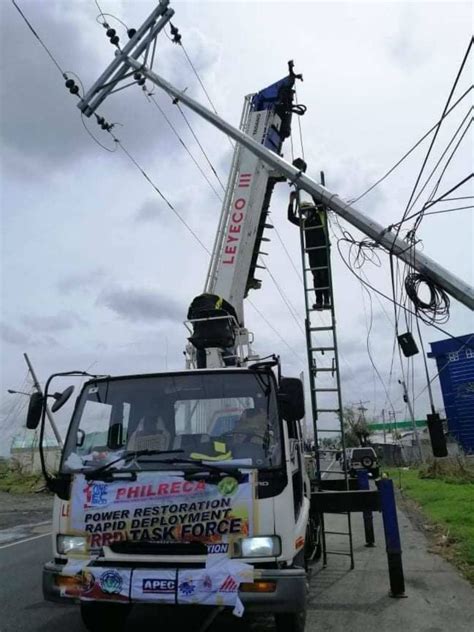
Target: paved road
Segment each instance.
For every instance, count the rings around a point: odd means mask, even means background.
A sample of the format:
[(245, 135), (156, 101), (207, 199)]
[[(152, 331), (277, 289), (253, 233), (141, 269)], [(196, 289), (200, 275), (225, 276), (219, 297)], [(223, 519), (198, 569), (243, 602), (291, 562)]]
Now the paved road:
[[(472, 632), (474, 617), (474, 590), (446, 561), (428, 551), (429, 546), (423, 534), (416, 530), (405, 515), (399, 511), (407, 594), (407, 599), (391, 599), (388, 595), (387, 563), (380, 516), (375, 515), (376, 548), (365, 548), (361, 516), (353, 516), (356, 570), (349, 571), (348, 558), (331, 556), (327, 568), (316, 565), (311, 575), (307, 626), (305, 632), (366, 632), (372, 630), (383, 632)], [(48, 523), (0, 532), (0, 632), (83, 632), (77, 606), (66, 606), (44, 602), (41, 593), (41, 571), (43, 563), (50, 559), (51, 549)], [(138, 606), (131, 615), (127, 628), (128, 632), (155, 628), (159, 620), (160, 629), (185, 629), (189, 632), (196, 632), (208, 611), (195, 608), (166, 611)], [(270, 632), (274, 630), (273, 619), (269, 617), (252, 618), (241, 620), (229, 615), (219, 615), (209, 632)], [(341, 516), (327, 516), (327, 528), (336, 531), (342, 530)], [(347, 540), (332, 535), (331, 549), (347, 549)]]
[[(50, 529), (47, 524), (30, 528), (30, 533), (22, 532), (26, 538), (0, 546), (0, 632), (84, 632), (80, 619), (78, 606), (48, 603), (43, 600), (41, 589), (41, 575), (43, 563), (51, 558), (51, 549), (50, 534), (38, 534), (36, 531)], [(165, 610), (152, 607), (136, 607), (130, 617), (127, 627), (128, 632), (140, 629), (153, 629), (159, 619), (161, 629), (197, 631), (210, 610), (204, 608), (174, 609)], [(220, 615), (208, 632), (220, 632), (225, 628), (227, 632), (244, 632), (250, 630), (257, 632), (270, 632), (273, 628), (273, 619), (269, 617), (262, 617), (240, 620), (230, 614)]]

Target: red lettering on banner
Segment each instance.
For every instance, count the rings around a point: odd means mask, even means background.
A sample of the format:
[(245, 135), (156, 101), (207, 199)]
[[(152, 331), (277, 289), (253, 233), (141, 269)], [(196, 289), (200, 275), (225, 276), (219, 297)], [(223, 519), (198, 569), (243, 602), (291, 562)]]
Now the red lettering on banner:
[(117, 501), (133, 500), (143, 498), (151, 498), (159, 496), (164, 496), (172, 494), (187, 494), (199, 491), (202, 487), (200, 482), (182, 481), (174, 481), (171, 483), (160, 483), (156, 485), (151, 484), (141, 485), (137, 485), (129, 487), (122, 487), (117, 489), (115, 499)]
[(226, 254), (235, 254), (236, 252), (237, 247), (235, 246), (226, 246), (225, 251)]
[(239, 224), (243, 219), (243, 213), (236, 213), (234, 212), (232, 216), (232, 221), (236, 223), (234, 224)]
[(231, 224), (229, 231), (229, 233), (239, 233), (241, 230), (241, 225), (235, 225)]
[(238, 210), (240, 210), (244, 208), (246, 204), (246, 200), (243, 198), (239, 198), (235, 201), (234, 206), (234, 208)]

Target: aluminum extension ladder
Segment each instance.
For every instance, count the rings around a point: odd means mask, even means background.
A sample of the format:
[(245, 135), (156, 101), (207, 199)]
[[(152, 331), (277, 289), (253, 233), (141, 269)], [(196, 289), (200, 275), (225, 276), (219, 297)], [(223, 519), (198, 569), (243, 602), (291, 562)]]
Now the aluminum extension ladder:
[[(300, 233), (306, 316), (305, 323), (310, 391), (315, 446), (316, 466), (316, 480), (311, 483), (320, 491), (324, 488), (324, 478), (336, 475), (344, 478), (344, 488), (349, 490), (349, 477), (345, 467), (343, 471), (329, 471), (321, 468), (320, 452), (337, 452), (318, 448), (318, 434), (323, 433), (339, 434), (341, 438), (341, 454), (343, 458), (345, 448), (343, 414), (336, 331), (336, 324), (330, 255), (330, 245), (327, 212), (323, 210), (325, 221), (321, 226), (306, 226), (307, 222), (301, 213), (298, 193), (297, 209), (300, 220)], [(323, 566), (327, 565), (327, 555), (346, 555), (350, 557), (351, 570), (354, 568), (353, 544), (351, 518), (350, 512), (342, 512), (347, 520), (347, 530), (331, 531), (325, 528), (323, 513), (320, 517)], [(328, 286), (318, 288), (329, 291), (330, 305), (321, 309), (313, 307), (316, 301), (313, 273), (316, 270), (327, 271)], [(308, 231), (324, 230), (326, 234), (326, 243), (322, 246), (306, 246)], [(311, 267), (310, 258), (311, 251), (324, 250), (327, 257), (327, 266)], [(347, 537), (348, 547), (345, 551), (333, 550), (330, 544), (330, 536)]]

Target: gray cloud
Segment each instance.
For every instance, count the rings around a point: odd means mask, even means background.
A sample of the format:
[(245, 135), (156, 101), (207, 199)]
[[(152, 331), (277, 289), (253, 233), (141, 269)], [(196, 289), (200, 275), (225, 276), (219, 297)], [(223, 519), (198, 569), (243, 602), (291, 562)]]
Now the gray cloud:
[(404, 71), (413, 71), (414, 67), (424, 62), (429, 56), (427, 49), (420, 41), (418, 23), (419, 22), (417, 12), (406, 3), (400, 12), (397, 27), (393, 37), (388, 39), (387, 48), (388, 54), (395, 62), (399, 64)]
[(163, 205), (158, 202), (158, 200), (153, 200), (149, 199), (144, 202), (139, 208), (134, 217), (135, 221), (138, 223), (144, 223), (155, 222), (162, 219), (164, 211)]
[[(64, 168), (67, 163), (76, 162), (86, 155), (95, 155), (102, 151), (84, 130), (77, 105), (77, 98), (69, 93), (59, 72), (12, 4), (0, 2), (0, 53), (4, 60), (14, 53), (14, 63), (3, 64), (0, 88), (0, 133), (9, 158), (3, 162), (10, 171), (40, 178), (50, 176), (54, 170)], [(51, 0), (47, 3), (25, 0), (21, 6), (33, 27), (48, 47), (63, 70), (77, 73), (86, 91), (112, 59), (113, 51), (102, 29), (95, 22), (96, 12), (93, 3), (71, 2), (66, 12), (63, 0)], [(157, 136), (169, 154), (171, 131), (159, 113), (154, 113), (139, 89), (132, 87), (116, 97), (112, 96), (101, 107), (101, 114), (110, 122), (120, 122), (124, 127), (115, 128), (117, 135), (131, 151), (156, 150)], [(191, 68), (184, 66), (174, 48), (162, 35), (160, 57), (160, 71), (194, 85)], [(195, 32), (192, 50), (199, 72), (205, 77), (217, 60), (217, 53)], [(108, 147), (113, 146), (113, 140), (96, 125), (95, 118), (83, 120), (94, 136)], [(177, 128), (185, 126), (177, 112), (171, 112)], [(144, 12), (136, 10), (130, 20), (144, 19)], [(160, 92), (159, 96), (167, 110), (172, 109)], [(180, 150), (174, 142), (174, 153)]]
[(83, 325), (87, 323), (78, 315), (70, 311), (62, 311), (57, 314), (52, 316), (23, 316), (22, 321), (32, 330), (36, 332), (53, 332), (69, 330), (78, 325)]
[(133, 322), (154, 322), (164, 320), (176, 320), (183, 319), (186, 314), (186, 308), (174, 299), (155, 290), (135, 289), (126, 289), (116, 288), (100, 294), (97, 301), (99, 305), (102, 305), (108, 308), (125, 320)]
[(0, 326), (0, 336), (3, 341), (10, 344), (17, 345), (21, 345), (28, 344), (30, 338), (24, 333), (18, 329), (3, 323)]
[(64, 294), (69, 294), (78, 291), (85, 291), (91, 289), (101, 282), (102, 282), (106, 274), (105, 270), (101, 268), (96, 268), (96, 269), (83, 273), (71, 274), (64, 277), (59, 280), (56, 285), (59, 291)]

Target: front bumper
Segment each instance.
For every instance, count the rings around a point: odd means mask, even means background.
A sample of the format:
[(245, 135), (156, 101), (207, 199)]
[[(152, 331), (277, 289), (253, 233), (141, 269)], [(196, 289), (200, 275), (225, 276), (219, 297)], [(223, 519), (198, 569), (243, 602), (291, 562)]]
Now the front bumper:
[[(303, 568), (296, 567), (287, 569), (278, 569), (258, 570), (256, 574), (256, 581), (275, 582), (275, 590), (271, 592), (249, 592), (239, 589), (239, 596), (247, 611), (260, 612), (299, 612), (305, 609), (308, 589), (306, 573)], [(79, 601), (79, 595), (73, 595), (65, 596), (62, 592), (57, 580), (65, 567), (52, 561), (45, 564), (43, 571), (43, 579), (42, 583), (44, 600), (62, 603), (73, 603)], [(135, 602), (130, 599), (131, 604)]]

